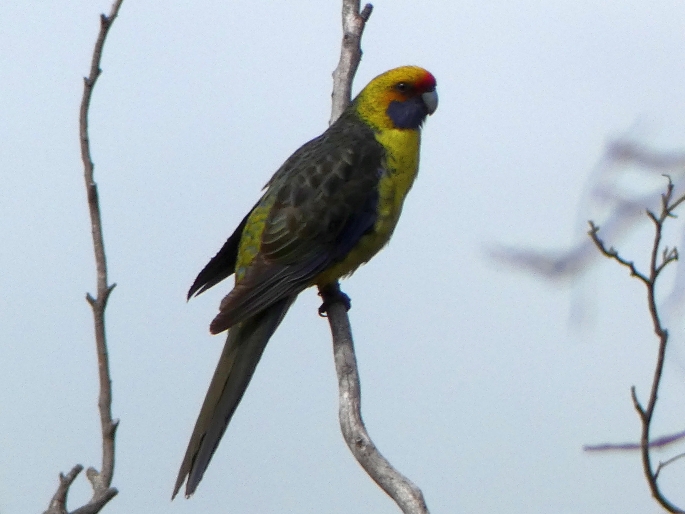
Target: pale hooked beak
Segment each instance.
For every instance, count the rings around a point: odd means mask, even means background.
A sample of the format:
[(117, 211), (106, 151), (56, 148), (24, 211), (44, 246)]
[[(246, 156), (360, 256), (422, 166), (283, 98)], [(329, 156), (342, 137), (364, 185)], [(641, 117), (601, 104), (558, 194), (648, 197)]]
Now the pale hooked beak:
[(433, 91), (428, 91), (422, 94), (421, 97), (428, 110), (428, 114), (431, 115), (436, 111), (438, 104), (438, 96), (436, 90), (431, 90)]

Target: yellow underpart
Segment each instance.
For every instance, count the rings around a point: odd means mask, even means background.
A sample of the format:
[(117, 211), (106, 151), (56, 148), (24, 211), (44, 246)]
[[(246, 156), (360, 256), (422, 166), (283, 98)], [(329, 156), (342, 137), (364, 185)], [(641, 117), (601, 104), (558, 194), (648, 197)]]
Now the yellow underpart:
[(418, 171), (420, 135), (419, 130), (411, 130), (389, 129), (376, 133), (376, 138), (386, 149), (386, 170), (379, 182), (379, 192), (378, 215), (372, 232), (362, 237), (359, 242), (350, 252), (344, 260), (334, 265), (316, 277), (313, 283), (319, 285), (324, 285), (354, 272), (358, 267), (371, 259), (389, 240), (400, 216), (404, 200), (413, 183)]
[(391, 70), (375, 78), (360, 93), (354, 101), (353, 105), (361, 119), (374, 130), (376, 139), (386, 150), (385, 171), (379, 182), (379, 193), (378, 216), (372, 232), (362, 237), (359, 242), (342, 261), (334, 265), (316, 277), (313, 284), (324, 285), (354, 272), (358, 267), (371, 259), (389, 240), (400, 216), (404, 200), (417, 175), (419, 162), (420, 130), (397, 129), (387, 113), (388, 105), (394, 100), (401, 100), (394, 86), (400, 81), (416, 82), (422, 80), (427, 72), (423, 69), (412, 65)]

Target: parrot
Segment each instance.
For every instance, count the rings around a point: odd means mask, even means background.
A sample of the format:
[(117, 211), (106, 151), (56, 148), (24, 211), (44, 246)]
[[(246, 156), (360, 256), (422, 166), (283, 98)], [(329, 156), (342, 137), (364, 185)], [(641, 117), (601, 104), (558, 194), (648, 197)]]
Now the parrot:
[(195, 425), (175, 483), (172, 500), (186, 481), (185, 497), (191, 497), (200, 482), (252, 377), (266, 345), (299, 293), (312, 286), (337, 289), (337, 280), (350, 275), (361, 265), (370, 260), (389, 240), (399, 219), (405, 198), (418, 172), (421, 129), (427, 116), (434, 113), (438, 104), (435, 77), (419, 66), (403, 66), (383, 73), (369, 82), (337, 119), (318, 137), (303, 145), (289, 157), (268, 182), (261, 197), (217, 253), (201, 271), (189, 290), (187, 298), (198, 295), (232, 275), (235, 279), (234, 287), (221, 301), (218, 313), (209, 326), (212, 335), (228, 331), (225, 344)]

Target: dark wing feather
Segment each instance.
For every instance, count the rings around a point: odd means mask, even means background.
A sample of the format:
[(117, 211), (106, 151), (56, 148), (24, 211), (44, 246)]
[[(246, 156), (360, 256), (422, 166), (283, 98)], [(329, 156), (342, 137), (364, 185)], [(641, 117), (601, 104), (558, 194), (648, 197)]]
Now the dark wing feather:
[(211, 333), (219, 333), (246, 319), (279, 300), (297, 293), (309, 286), (314, 278), (333, 264), (343, 259), (366, 232), (373, 229), (377, 214), (378, 186), (385, 154), (370, 128), (350, 116), (339, 120), (321, 136), (305, 145), (292, 156), (272, 178), (262, 201), (274, 201), (263, 228), (260, 251), (234, 288), (222, 301), (219, 313), (210, 326)]
[(197, 296), (220, 282), (234, 273), (237, 258), (239, 243), (250, 213), (248, 213), (222, 247), (197, 276), (188, 293), (187, 299), (190, 299), (193, 295)]
[(267, 342), (280, 323), (295, 297), (283, 299), (241, 325), (230, 330), (220, 359), (209, 387), (179, 471), (172, 497), (176, 496), (187, 476), (186, 496), (193, 494), (203, 475), (252, 377)]

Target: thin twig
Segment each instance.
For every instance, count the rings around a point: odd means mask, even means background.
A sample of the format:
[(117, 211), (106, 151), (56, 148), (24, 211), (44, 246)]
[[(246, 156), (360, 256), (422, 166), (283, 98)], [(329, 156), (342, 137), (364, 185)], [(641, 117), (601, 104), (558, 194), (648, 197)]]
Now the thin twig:
[(654, 473), (655, 479), (657, 479), (662, 469), (676, 461), (684, 457), (685, 457), (685, 452), (683, 452), (665, 461), (659, 463)]
[(588, 233), (599, 250), (607, 257), (615, 260), (630, 270), (631, 275), (641, 280), (644, 284), (648, 284), (649, 280), (646, 276), (639, 272), (632, 261), (628, 261), (619, 256), (617, 250), (613, 247), (607, 248), (602, 240), (599, 238), (598, 233), (600, 229), (599, 225), (595, 225), (593, 221), (589, 221), (590, 229)]
[[(119, 492), (111, 486), (114, 469), (115, 445), (115, 436), (118, 420), (113, 420), (111, 412), (112, 395), (105, 327), (105, 311), (107, 302), (115, 284), (108, 285), (106, 261), (97, 186), (94, 180), (94, 167), (90, 150), (88, 128), (88, 116), (93, 89), (97, 80), (101, 73), (100, 64), (104, 44), (109, 31), (119, 12), (123, 0), (114, 0), (109, 15), (101, 14), (100, 19), (100, 29), (93, 51), (89, 76), (84, 78), (84, 88), (79, 115), (79, 130), (81, 153), (84, 169), (84, 177), (87, 194), (97, 274), (97, 295), (94, 299), (88, 292), (86, 298), (93, 312), (99, 381), (98, 407), (100, 416), (102, 437), (102, 459), (101, 472), (90, 466), (86, 473), (94, 492), (88, 503), (72, 512), (72, 514), (96, 514)], [(83, 467), (77, 464), (67, 476), (60, 475), (60, 484), (46, 514), (59, 514), (66, 513), (66, 499), (69, 487)]]
[[(361, 391), (354, 347), (345, 299), (336, 283), (327, 288), (320, 288), (320, 294), (324, 300), (324, 309), (329, 321), (333, 340), (334, 356), (339, 386), (339, 420), (343, 436), (351, 452), (370, 477), (390, 496), (405, 514), (428, 514), (428, 510), (421, 490), (399, 472), (381, 455), (368, 434), (361, 417)], [(340, 61), (333, 75), (334, 79), (331, 122), (332, 124), (350, 103), (352, 82), (361, 58), (361, 39), (365, 24), (372, 12), (372, 6), (368, 3), (360, 13), (360, 0), (343, 0), (342, 16), (343, 22), (343, 37)]]
[(648, 210), (647, 214), (654, 224), (655, 230), (650, 259), (648, 275), (639, 272), (632, 262), (622, 258), (614, 248), (607, 249), (603, 242), (598, 236), (599, 227), (591, 222), (589, 234), (601, 252), (606, 256), (615, 260), (631, 270), (631, 275), (641, 280), (646, 285), (648, 306), (653, 325), (653, 329), (659, 340), (658, 353), (648, 402), (645, 408), (638, 399), (635, 386), (631, 386), (631, 397), (641, 422), (640, 449), (644, 473), (653, 497), (666, 510), (673, 513), (685, 513), (684, 511), (667, 500), (657, 484), (658, 473), (663, 466), (661, 463), (655, 472), (652, 468), (650, 450), (652, 446), (649, 436), (663, 370), (668, 339), (668, 332), (661, 323), (656, 300), (656, 281), (665, 267), (670, 263), (678, 259), (678, 250), (665, 248), (660, 253), (663, 225), (667, 218), (674, 217), (673, 211), (685, 200), (685, 195), (673, 201), (674, 186), (669, 176), (667, 189), (661, 199), (661, 209), (659, 216)]

